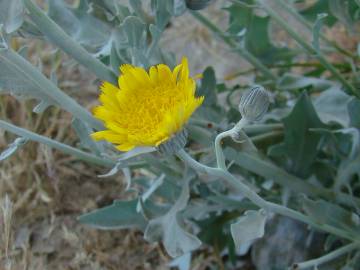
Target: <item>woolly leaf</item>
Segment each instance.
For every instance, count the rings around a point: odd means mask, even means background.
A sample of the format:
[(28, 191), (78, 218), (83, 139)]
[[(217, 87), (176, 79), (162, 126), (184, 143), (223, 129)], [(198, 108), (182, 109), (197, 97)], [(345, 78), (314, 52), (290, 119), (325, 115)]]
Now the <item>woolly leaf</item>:
[(266, 219), (266, 216), (263, 210), (256, 211), (252, 210), (248, 210), (250, 211), (246, 211), (244, 215), (238, 219), (238, 221), (230, 226), (232, 236), (235, 243), (236, 249), (240, 249), (242, 245), (250, 244), (254, 239), (260, 238), (264, 235), (264, 231)]
[(15, 31), (22, 25), (24, 18), (24, 9), (23, 5), (22, 0), (0, 0), (0, 25), (3, 24), (4, 29), (6, 33), (11, 33)]
[(186, 206), (189, 199), (189, 182), (191, 178), (186, 178), (188, 179), (183, 180), (183, 185), (181, 193), (179, 197), (175, 203), (169, 211), (164, 215), (154, 219), (150, 220), (144, 235), (145, 239), (151, 242), (162, 240), (164, 244), (166, 250), (170, 256), (174, 257), (178, 257), (184, 255), (184, 254), (196, 249), (201, 245), (201, 241), (195, 236), (185, 230), (183, 226), (183, 222), (181, 216), (179, 212), (185, 209)]
[(141, 214), (136, 211), (137, 199), (129, 201), (115, 201), (112, 205), (104, 207), (83, 215), (78, 218), (80, 222), (89, 226), (99, 229), (112, 230), (117, 229), (136, 228), (142, 230), (146, 227), (146, 221), (142, 214)]

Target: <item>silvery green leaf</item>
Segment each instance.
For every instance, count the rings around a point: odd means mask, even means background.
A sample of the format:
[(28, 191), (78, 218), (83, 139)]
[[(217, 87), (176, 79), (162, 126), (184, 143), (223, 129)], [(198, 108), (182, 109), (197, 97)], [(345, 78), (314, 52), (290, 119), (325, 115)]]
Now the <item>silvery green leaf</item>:
[(99, 209), (93, 211), (89, 213), (82, 215), (77, 219), (82, 223), (98, 229), (112, 230), (119, 229), (132, 228), (136, 228), (142, 230), (146, 227), (146, 220), (141, 214), (136, 211), (137, 199), (129, 201), (115, 201), (112, 205)]
[(74, 118), (72, 122), (72, 126), (81, 142), (81, 145), (85, 148), (89, 149), (94, 153), (99, 156), (103, 149), (101, 148), (99, 143), (97, 143), (92, 139), (91, 139), (90, 135), (93, 131), (87, 124), (80, 120), (76, 118)]
[(49, 9), (48, 13), (49, 17), (55, 21), (65, 32), (85, 47), (95, 53), (97, 52), (107, 44), (110, 38), (111, 30), (109, 26), (87, 12), (89, 8), (87, 4), (83, 0), (79, 8), (75, 9), (71, 9), (67, 7), (65, 1), (49, 0)]
[(141, 0), (132, 0), (128, 2), (135, 13), (142, 21), (146, 22), (147, 19), (146, 14), (143, 9), (142, 2)]
[(176, 267), (180, 270), (190, 270), (191, 264), (191, 253), (189, 252), (171, 261), (168, 265), (170, 267)]
[(0, 0), (0, 25), (3, 24), (5, 32), (9, 34), (15, 31), (22, 25), (24, 18), (24, 9), (23, 5), (22, 0)]
[(36, 99), (42, 101), (39, 105), (34, 108), (35, 112), (41, 112), (44, 108), (57, 103), (52, 99), (45, 95), (40, 91), (38, 86), (33, 79), (25, 75), (20, 73), (18, 68), (16, 64), (11, 61), (10, 56), (10, 51), (6, 49), (0, 49), (0, 94), (11, 94), (20, 99)]
[(121, 58), (120, 58), (118, 53), (115, 47), (114, 43), (113, 42), (110, 46), (110, 64), (112, 68), (112, 70), (116, 73), (120, 72), (119, 71), (119, 67), (126, 62), (123, 62)]
[(338, 205), (322, 200), (317, 200), (315, 201), (304, 197), (302, 201), (303, 203), (303, 207), (307, 215), (308, 215), (315, 221), (321, 224), (326, 224), (346, 231), (354, 237), (354, 240), (360, 240), (360, 227), (358, 223), (354, 217), (354, 213), (347, 210)]
[(321, 52), (320, 51), (320, 46), (319, 42), (320, 36), (320, 32), (322, 25), (322, 20), (328, 16), (328, 14), (324, 13), (320, 13), (322, 14), (317, 14), (317, 18), (314, 25), (313, 30), (313, 37), (312, 44), (317, 53)]
[(344, 127), (349, 127), (350, 118), (348, 112), (348, 105), (352, 97), (348, 95), (343, 91), (341, 91), (339, 86), (339, 88), (332, 88), (321, 93), (314, 101), (314, 106), (317, 113), (321, 121), (327, 124), (334, 122), (339, 124)]
[(173, 0), (151, 0), (152, 8), (155, 12), (155, 18), (156, 24), (159, 29), (164, 30), (164, 29), (170, 20), (171, 16), (171, 12), (173, 9)]
[(149, 30), (151, 34), (151, 43), (147, 51), (147, 57), (151, 57), (154, 51), (157, 47), (157, 45), (160, 39), (162, 31), (155, 25), (151, 24), (150, 23)]
[(231, 224), (230, 228), (233, 239), (235, 243), (236, 249), (240, 249), (241, 246), (250, 242), (258, 238), (260, 238), (264, 235), (264, 231), (266, 220), (266, 215), (263, 210), (256, 211), (252, 210), (248, 210), (250, 211), (246, 211), (244, 215), (238, 219), (236, 223)]
[(9, 144), (7, 148), (3, 151), (0, 154), (0, 161), (2, 161), (8, 158), (12, 155), (28, 141), (27, 139), (23, 138), (17, 138), (13, 143)]
[(140, 49), (144, 49), (146, 46), (146, 38), (147, 34), (146, 29), (146, 25), (137, 17), (133, 16), (129, 16), (122, 22), (119, 28), (120, 28), (120, 33), (125, 40), (120, 42), (125, 42), (128, 47)]
[(189, 183), (192, 178), (188, 178), (183, 180), (183, 185), (181, 193), (179, 197), (175, 203), (169, 211), (164, 215), (154, 219), (150, 220), (150, 221), (145, 231), (144, 238), (151, 242), (158, 241), (162, 240), (164, 244), (166, 250), (170, 256), (174, 257), (178, 257), (193, 250), (198, 248), (201, 244), (201, 241), (195, 236), (186, 231), (183, 227), (183, 222), (181, 216), (179, 212), (185, 209), (186, 206), (189, 199)]
[(128, 165), (127, 166), (126, 162), (117, 162), (113, 168), (107, 173), (102, 175), (98, 175), (99, 178), (104, 178), (112, 176), (116, 174), (119, 170), (123, 170), (122, 169), (127, 167)]
[(99, 9), (101, 8), (106, 17), (108, 21), (112, 21), (116, 18), (120, 21), (131, 15), (129, 8), (113, 0), (91, 0), (90, 2), (95, 5), (95, 9)]

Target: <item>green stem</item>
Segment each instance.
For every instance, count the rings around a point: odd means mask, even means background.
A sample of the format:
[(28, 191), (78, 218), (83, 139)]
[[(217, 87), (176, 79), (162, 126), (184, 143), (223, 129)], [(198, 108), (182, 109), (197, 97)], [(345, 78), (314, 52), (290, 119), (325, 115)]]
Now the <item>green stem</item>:
[(295, 219), (310, 225), (317, 229), (327, 232), (352, 241), (360, 241), (360, 239), (354, 239), (354, 236), (345, 231), (326, 224), (321, 224), (314, 221), (309, 217), (301, 213), (294, 210), (281, 205), (276, 204), (265, 200), (247, 186), (237, 179), (231, 174), (223, 169), (210, 167), (204, 165), (200, 163), (195, 160), (184, 151), (186, 150), (180, 150), (178, 153), (179, 158), (180, 158), (187, 164), (198, 172), (213, 176), (218, 177), (228, 182), (232, 186), (237, 189), (246, 197), (255, 204), (261, 208), (265, 209), (267, 211), (272, 212)]
[(329, 200), (336, 200), (340, 202), (349, 206), (353, 207), (355, 202), (358, 205), (360, 205), (360, 200), (342, 192), (336, 194), (331, 190), (319, 187), (307, 182), (306, 181), (288, 173), (274, 164), (270, 162), (252, 154), (244, 152), (237, 152), (235, 157), (229, 157), (234, 160), (236, 164), (245, 169), (251, 172), (261, 176), (268, 179), (272, 179), (279, 185), (287, 187), (295, 192), (302, 193), (316, 197), (320, 197)]
[(316, 51), (313, 47), (306, 42), (303, 37), (302, 37), (294, 30), (291, 27), (282, 17), (278, 15), (276, 11), (270, 7), (266, 1), (262, 0), (256, 0), (257, 3), (262, 6), (271, 17), (276, 22), (283, 28), (287, 31), (290, 36), (296, 40), (299, 44), (301, 46), (306, 50), (308, 54), (315, 56), (322, 65), (332, 73), (334, 77), (338, 79), (346, 88), (356, 96), (360, 98), (360, 95), (354, 86), (351, 85), (338, 71), (332, 64), (328, 62), (321, 52)]
[(69, 36), (52, 20), (36, 5), (30, 0), (24, 0), (25, 7), (27, 8), (29, 16), (43, 34), (52, 42), (59, 47), (65, 52), (71, 56), (75, 59), (86, 68), (91, 71), (102, 80), (110, 82), (116, 85), (117, 83), (117, 77), (110, 68), (109, 68), (101, 62), (91, 55), (80, 45)]
[(0, 128), (1, 128), (24, 138), (44, 144), (48, 146), (59, 150), (67, 154), (73, 155), (77, 158), (93, 164), (94, 164), (111, 168), (115, 166), (116, 162), (112, 160), (99, 157), (89, 153), (82, 151), (70, 146), (51, 139), (46, 137), (16, 126), (0, 119)]
[(323, 256), (316, 259), (310, 260), (305, 262), (299, 263), (294, 264), (292, 267), (293, 270), (310, 269), (316, 268), (318, 266), (332, 260), (336, 259), (341, 256), (354, 250), (359, 248), (360, 247), (359, 243), (351, 243), (327, 254)]
[(208, 19), (204, 16), (198, 12), (194, 11), (189, 11), (191, 15), (216, 34), (230, 47), (238, 52), (242, 57), (256, 68), (261, 72), (268, 78), (276, 82), (277, 78), (265, 65), (264, 65), (252, 54), (244, 48), (240, 47), (235, 41), (220, 29)]
[[(294, 18), (304, 26), (310, 30), (312, 31), (312, 26), (302, 15), (298, 13), (296, 9), (285, 2), (287, 1), (280, 0), (276, 0), (281, 7), (282, 7)], [(335, 42), (328, 39), (324, 34), (320, 32), (320, 37), (327, 43), (332, 46), (339, 52), (345, 55), (345, 56), (353, 58), (354, 56), (352, 53), (342, 48)], [(356, 0), (356, 1), (360, 1), (360, 0)]]
[(80, 105), (73, 99), (62, 91), (48, 79), (36, 68), (17, 53), (10, 49), (4, 49), (0, 51), (0, 61), (2, 61), (12, 70), (18, 74), (18, 76), (23, 78), (36, 87), (39, 92), (46, 98), (47, 98), (55, 104), (59, 104), (60, 107), (71, 113), (76, 117), (87, 123), (92, 127), (96, 129), (103, 129), (102, 123), (97, 120), (92, 116), (90, 112)]
[(244, 118), (242, 118), (232, 129), (225, 131), (217, 135), (215, 141), (215, 151), (217, 162), (218, 169), (219, 168), (226, 170), (225, 158), (223, 152), (222, 153), (221, 143), (222, 139), (232, 135), (232, 134), (240, 132), (243, 127), (248, 123), (246, 119)]

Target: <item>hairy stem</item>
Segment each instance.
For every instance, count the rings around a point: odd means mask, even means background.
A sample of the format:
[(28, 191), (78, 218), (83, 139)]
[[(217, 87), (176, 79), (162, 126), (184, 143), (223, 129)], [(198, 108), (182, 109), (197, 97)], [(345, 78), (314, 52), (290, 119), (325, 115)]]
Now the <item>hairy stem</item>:
[(300, 263), (297, 263), (293, 264), (292, 269), (295, 270), (308, 269), (312, 269), (316, 267), (329, 261), (334, 260), (341, 256), (354, 250), (360, 248), (360, 244), (358, 243), (351, 243), (327, 254), (321, 257), (315, 259)]
[(117, 77), (110, 68), (105, 65), (87, 52), (84, 48), (75, 41), (66, 33), (52, 20), (38, 7), (30, 0), (24, 0), (25, 7), (27, 8), (29, 16), (43, 34), (52, 42), (60, 48), (65, 52), (70, 55), (81, 64), (101, 79), (112, 83), (117, 85)]
[(74, 117), (78, 118), (87, 123), (93, 128), (98, 129), (103, 129), (103, 124), (93, 117), (90, 112), (80, 105), (72, 98), (65, 93), (60, 90), (55, 84), (48, 79), (36, 68), (30, 63), (22, 57), (17, 53), (10, 49), (4, 49), (0, 51), (0, 61), (4, 62), (6, 66), (7, 66), (15, 72), (20, 76), (25, 79), (31, 84), (37, 87), (37, 91), (39, 91), (42, 95), (61, 107), (67, 111), (73, 114)]
[(226, 170), (225, 158), (222, 151), (221, 146), (221, 140), (225, 138), (232, 135), (232, 134), (240, 132), (243, 127), (247, 124), (247, 120), (244, 118), (242, 118), (232, 129), (225, 131), (217, 135), (215, 141), (215, 151), (217, 162), (218, 169), (219, 168)]
[(349, 240), (354, 241), (360, 242), (360, 239), (354, 239), (354, 236), (345, 231), (326, 224), (320, 224), (314, 221), (309, 217), (299, 212), (281, 205), (276, 204), (265, 200), (247, 186), (237, 179), (231, 174), (225, 170), (218, 168), (209, 167), (204, 165), (200, 163), (195, 160), (184, 151), (186, 150), (180, 150), (178, 153), (179, 158), (181, 158), (184, 162), (197, 171), (205, 174), (218, 177), (228, 182), (232, 186), (237, 189), (247, 198), (259, 207), (271, 212), (292, 218), (310, 225), (315, 228), (338, 236)]
[(44, 144), (48, 146), (59, 150), (67, 154), (73, 155), (77, 158), (93, 164), (104, 166), (109, 168), (115, 166), (116, 162), (112, 160), (106, 158), (102, 158), (92, 154), (79, 150), (78, 149), (51, 139), (47, 137), (40, 135), (14, 125), (0, 119), (0, 128), (8, 131), (24, 138)]

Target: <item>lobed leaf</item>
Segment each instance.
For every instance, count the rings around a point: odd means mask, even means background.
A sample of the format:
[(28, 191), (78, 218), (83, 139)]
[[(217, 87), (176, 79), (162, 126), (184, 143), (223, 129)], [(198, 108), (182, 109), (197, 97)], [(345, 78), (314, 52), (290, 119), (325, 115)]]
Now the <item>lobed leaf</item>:
[(150, 221), (145, 231), (144, 238), (151, 242), (162, 240), (165, 248), (169, 255), (173, 257), (178, 257), (198, 248), (201, 244), (201, 241), (194, 235), (186, 231), (183, 227), (183, 222), (181, 216), (179, 212), (185, 209), (190, 196), (189, 191), (189, 183), (191, 179), (189, 176), (188, 178), (183, 180), (183, 184), (181, 193), (179, 197), (175, 203), (168, 212), (164, 215), (154, 219), (150, 220)]
[(230, 228), (233, 239), (235, 243), (236, 249), (240, 249), (242, 245), (246, 245), (250, 243), (255, 239), (260, 238), (264, 235), (264, 231), (266, 220), (266, 216), (263, 210), (256, 211), (252, 210), (248, 210), (250, 211), (246, 211), (244, 215), (238, 219), (236, 223), (231, 224)]

